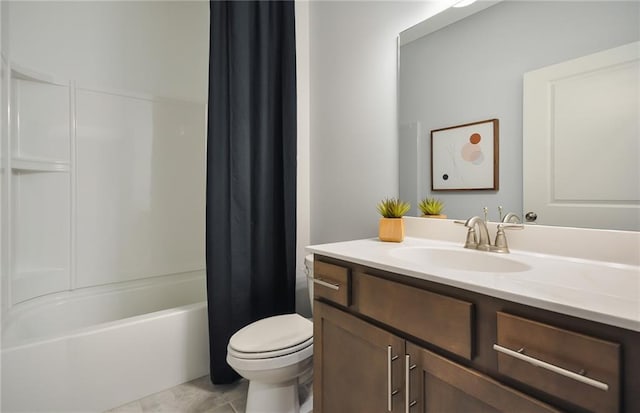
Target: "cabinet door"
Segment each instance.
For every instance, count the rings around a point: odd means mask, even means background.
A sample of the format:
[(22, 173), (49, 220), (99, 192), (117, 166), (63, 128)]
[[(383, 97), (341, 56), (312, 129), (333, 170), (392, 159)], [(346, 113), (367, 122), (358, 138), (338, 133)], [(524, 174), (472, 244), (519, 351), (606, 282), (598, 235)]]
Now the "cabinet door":
[(544, 413), (559, 412), (559, 410), (504, 385), (474, 370), (468, 368), (411, 343), (406, 344), (409, 368), (409, 387), (410, 413), (449, 413), (454, 412), (477, 413), (513, 412), (524, 413)]
[(404, 389), (403, 381), (403, 363), (405, 351), (405, 342), (397, 336), (335, 308), (315, 300), (314, 310), (314, 413), (402, 412)]

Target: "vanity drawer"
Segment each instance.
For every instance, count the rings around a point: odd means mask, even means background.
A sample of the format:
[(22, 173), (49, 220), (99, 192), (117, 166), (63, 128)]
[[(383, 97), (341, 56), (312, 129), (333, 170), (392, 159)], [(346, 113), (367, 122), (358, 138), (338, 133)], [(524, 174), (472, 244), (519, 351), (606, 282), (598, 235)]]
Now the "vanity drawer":
[(353, 273), (353, 298), (354, 306), (359, 313), (381, 322), (448, 351), (469, 359), (472, 357), (472, 324), (473, 304), (446, 296), (403, 284), (362, 273)]
[(497, 345), (493, 346), (498, 353), (498, 372), (593, 412), (618, 412), (620, 407), (620, 364), (621, 350), (619, 344), (602, 340), (545, 324), (504, 313), (497, 312)]
[(349, 268), (323, 262), (315, 260), (314, 263), (314, 297), (320, 297), (344, 306), (349, 306), (351, 303), (351, 280)]

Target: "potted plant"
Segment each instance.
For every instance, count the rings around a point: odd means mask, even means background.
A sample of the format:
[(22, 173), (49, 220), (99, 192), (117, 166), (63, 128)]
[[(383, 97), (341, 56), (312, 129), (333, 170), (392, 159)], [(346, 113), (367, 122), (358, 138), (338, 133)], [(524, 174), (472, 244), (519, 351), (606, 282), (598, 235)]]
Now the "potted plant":
[(419, 208), (423, 214), (423, 217), (434, 218), (447, 218), (447, 216), (441, 213), (444, 207), (444, 203), (440, 200), (436, 198), (426, 198), (421, 200), (419, 204)]
[(402, 216), (410, 210), (410, 204), (397, 198), (386, 198), (377, 204), (377, 210), (382, 216), (379, 223), (379, 237), (381, 241), (398, 242), (402, 242), (404, 238), (404, 223)]

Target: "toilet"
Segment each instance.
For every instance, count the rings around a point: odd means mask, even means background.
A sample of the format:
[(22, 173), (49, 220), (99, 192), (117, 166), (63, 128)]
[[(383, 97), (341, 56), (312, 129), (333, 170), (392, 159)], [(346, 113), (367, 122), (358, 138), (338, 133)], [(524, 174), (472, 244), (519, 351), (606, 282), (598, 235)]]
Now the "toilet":
[[(313, 405), (312, 385), (313, 365), (313, 322), (295, 313), (269, 317), (250, 324), (237, 331), (230, 339), (227, 349), (227, 363), (240, 375), (250, 381), (247, 397), (246, 413), (311, 413)], [(313, 255), (308, 255), (305, 259), (309, 292), (311, 302), (313, 306)]]

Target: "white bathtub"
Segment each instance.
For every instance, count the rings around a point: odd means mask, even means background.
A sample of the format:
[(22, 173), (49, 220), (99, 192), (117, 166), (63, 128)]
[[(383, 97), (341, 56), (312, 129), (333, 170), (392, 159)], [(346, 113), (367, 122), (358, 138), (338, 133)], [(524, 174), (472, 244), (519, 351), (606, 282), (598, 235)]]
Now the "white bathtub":
[(40, 298), (16, 307), (2, 327), (1, 376), (1, 412), (100, 412), (207, 374), (209, 369), (207, 310), (205, 277), (203, 271), (162, 277)]

